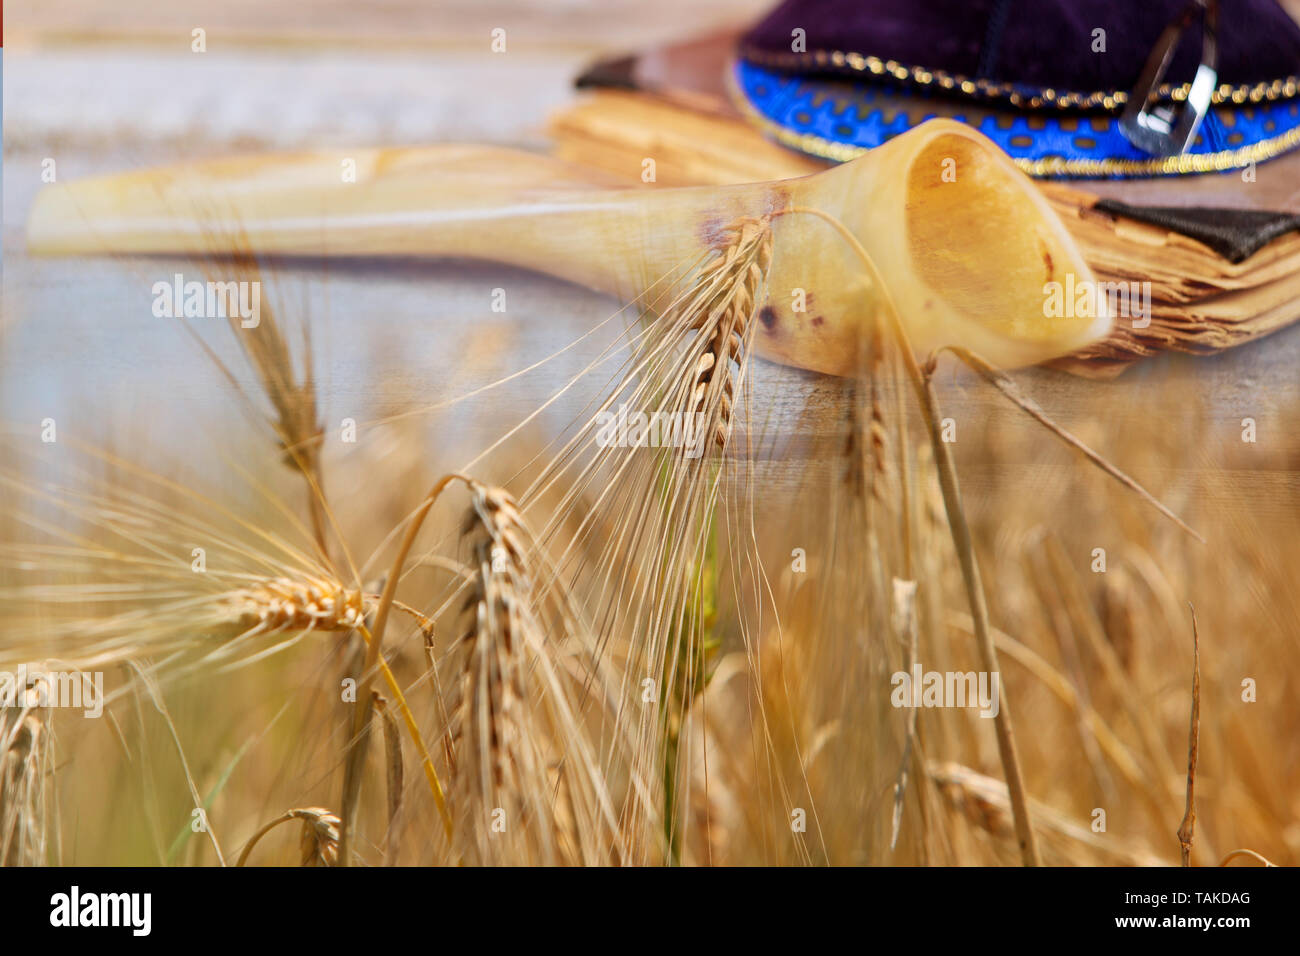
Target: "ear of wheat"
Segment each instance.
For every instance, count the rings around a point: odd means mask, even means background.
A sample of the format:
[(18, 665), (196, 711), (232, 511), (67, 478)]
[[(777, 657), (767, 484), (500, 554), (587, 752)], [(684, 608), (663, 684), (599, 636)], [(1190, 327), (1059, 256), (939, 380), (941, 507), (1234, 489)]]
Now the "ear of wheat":
[[(674, 854), (675, 779), (691, 756), (677, 751), (674, 734), (695, 690), (683, 695), (678, 690), (701, 687), (712, 614), (701, 613), (712, 597), (709, 581), (717, 576), (709, 541), (744, 537), (736, 527), (721, 532), (714, 520), (719, 499), (746, 456), (730, 453), (747, 393), (751, 347), (774, 255), (770, 220), (745, 217), (714, 230), (715, 246), (701, 259), (656, 285), (657, 294), (646, 298), (647, 313), (620, 377), (597, 411), (553, 458), (521, 498), (527, 510), (552, 487), (564, 490), (538, 537), (557, 551), (557, 571), (585, 601), (622, 673), (622, 710), (634, 724), (631, 776), (659, 790), (636, 795), (630, 815), (642, 827), (631, 839), (638, 860)], [(622, 406), (652, 421), (675, 423), (677, 441), (651, 441), (648, 435), (615, 441), (596, 424), (602, 414)], [(577, 540), (561, 540), (563, 522), (557, 518), (583, 507)], [(599, 534), (594, 552), (577, 546)], [(646, 706), (645, 693), (654, 697), (654, 706)]]
[[(0, 594), (16, 608), (16, 634), (56, 634), (58, 658), (86, 670), (149, 658), (158, 674), (204, 662), (244, 663), (305, 633), (351, 631), (374, 606), (375, 597), (341, 581), (302, 537), (275, 534), (234, 510), (144, 469), (131, 467), (126, 475), (138, 490), (52, 485), (34, 486), (0, 472), (0, 483), (33, 500), (33, 507), (56, 508), (63, 521), (40, 524), (38, 540), (0, 543), (0, 566), (11, 573)], [(49, 656), (53, 649), (34, 636), (29, 646), (10, 641), (5, 649), (26, 660)], [(108, 457), (91, 449), (77, 448), (95, 463)]]
[[(1014, 843), (1015, 833), (1007, 787), (1005, 783), (953, 762), (932, 762), (927, 765), (928, 773), (950, 808), (969, 825), (993, 836), (1008, 846)], [(1167, 862), (1142, 848), (1099, 837), (1088, 829), (1049, 807), (1036, 801), (1033, 805), (1033, 820), (1050, 858), (1055, 855), (1056, 863), (1090, 861), (1093, 865), (1168, 866)]]
[(708, 424), (704, 435), (711, 435), (718, 447), (725, 447), (729, 438), (740, 366), (747, 356), (753, 331), (751, 327), (760, 294), (771, 266), (773, 242), (770, 224), (767, 220), (745, 218), (732, 223), (721, 233), (725, 244), (717, 255), (703, 266), (696, 281), (697, 292), (678, 307), (682, 315), (689, 317), (689, 326), (699, 330), (699, 347), (685, 409), (691, 415), (703, 415)]
[(336, 814), (321, 808), (311, 808), (295, 812), (303, 824), (300, 839), (300, 857), (302, 867), (332, 867), (338, 863), (340, 820)]
[(347, 588), (337, 581), (303, 576), (296, 579), (283, 577), (267, 580), (255, 587), (248, 587), (225, 593), (218, 598), (219, 605), (246, 635), (273, 634), (289, 631), (350, 631), (363, 622), (367, 612), (374, 607), (374, 598)]
[[(549, 790), (543, 760), (528, 735), (524, 710), (529, 705), (523, 683), (527, 666), (525, 644), (530, 637), (540, 644), (540, 635), (523, 633), (539, 627), (526, 601), (530, 586), (525, 573), (524, 550), (518, 537), (519, 515), (513, 499), (501, 491), (476, 485), (470, 490), (475, 502), (466, 516), (462, 533), (471, 553), (472, 584), (464, 604), (465, 621), (452, 693), (450, 739), (456, 762), (451, 795), (451, 803), (462, 853), (479, 863), (499, 858), (496, 843), (489, 835), (492, 823), (524, 829), (522, 803), (529, 795)], [(532, 821), (547, 853), (551, 852), (553, 833), (538, 821)], [(490, 820), (494, 812), (512, 813), (516, 819)]]
[(48, 709), (38, 708), (21, 699), (14, 706), (0, 707), (0, 866), (34, 866), (46, 863), (47, 844), (46, 821), (47, 802), (46, 781), (51, 768)]
[[(319, 479), (319, 452), (323, 430), (320, 423), (313, 372), (309, 326), (301, 325), (301, 342), (292, 344), (272, 307), (263, 300), (256, 326), (245, 328), (238, 316), (231, 316), (229, 325), (274, 412), (271, 425), (283, 450), (285, 464), (300, 470), (313, 479)], [(214, 246), (228, 255), (231, 269), (240, 279), (261, 283), (261, 272), (256, 255), (249, 248), (242, 234), (231, 238), (214, 237)]]
[(318, 807), (307, 807), (290, 809), (259, 829), (245, 845), (236, 863), (239, 868), (246, 864), (254, 848), (269, 832), (282, 824), (297, 820), (302, 822), (299, 841), (300, 865), (304, 867), (331, 867), (337, 865), (339, 856), (340, 818), (330, 810)]
[(565, 659), (576, 623), (562, 602), (551, 601), (558, 585), (535, 587), (539, 556), (514, 499), (504, 490), (469, 481), (471, 501), (461, 532), (471, 560), (461, 636), (447, 658), (450, 670), (449, 733), (454, 763), (449, 797), (455, 824), (454, 850), (463, 861), (479, 864), (510, 863), (619, 863), (625, 856), (601, 765), (587, 744), (574, 682)]

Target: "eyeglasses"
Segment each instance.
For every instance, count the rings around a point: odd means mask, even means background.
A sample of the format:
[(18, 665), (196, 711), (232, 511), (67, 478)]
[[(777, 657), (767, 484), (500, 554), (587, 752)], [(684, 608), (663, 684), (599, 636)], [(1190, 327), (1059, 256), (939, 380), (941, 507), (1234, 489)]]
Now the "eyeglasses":
[[(1138, 148), (1153, 155), (1172, 156), (1185, 152), (1194, 141), (1210, 105), (1217, 82), (1217, 46), (1218, 0), (1192, 0), (1184, 10), (1170, 22), (1161, 35), (1146, 63), (1120, 122), (1121, 131)], [(1156, 94), (1182, 37), (1199, 13), (1202, 26), (1202, 49), (1201, 60), (1181, 110), (1177, 103), (1157, 101)]]

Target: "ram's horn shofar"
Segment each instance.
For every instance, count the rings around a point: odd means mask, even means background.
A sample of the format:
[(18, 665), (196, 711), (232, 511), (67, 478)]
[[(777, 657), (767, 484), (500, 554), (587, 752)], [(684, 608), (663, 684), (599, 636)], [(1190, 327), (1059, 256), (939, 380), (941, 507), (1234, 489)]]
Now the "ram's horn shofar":
[[(552, 158), (502, 149), (451, 145), (237, 158), (146, 170), (48, 187), (39, 194), (29, 222), (28, 247), (36, 254), (153, 253), (219, 254), (221, 242), (262, 255), (467, 257), (499, 261), (546, 272), (653, 307), (668, 302), (671, 281), (724, 242), (726, 226), (743, 217), (770, 218), (775, 250), (755, 342), (756, 353), (783, 363), (837, 375), (852, 372), (859, 332), (885, 302), (893, 302), (918, 352), (949, 344), (973, 350), (1005, 368), (1064, 356), (1106, 335), (1111, 322), (1102, 296), (1069, 303), (1071, 309), (1046, 310), (1046, 285), (1081, 290), (1093, 279), (1076, 245), (1032, 183), (988, 139), (956, 122), (935, 119), (854, 161), (810, 176), (774, 182), (715, 187), (626, 189), (592, 185), (592, 174)], [(869, 255), (875, 274), (867, 276), (862, 257), (828, 220), (802, 211), (815, 208), (841, 222)]]

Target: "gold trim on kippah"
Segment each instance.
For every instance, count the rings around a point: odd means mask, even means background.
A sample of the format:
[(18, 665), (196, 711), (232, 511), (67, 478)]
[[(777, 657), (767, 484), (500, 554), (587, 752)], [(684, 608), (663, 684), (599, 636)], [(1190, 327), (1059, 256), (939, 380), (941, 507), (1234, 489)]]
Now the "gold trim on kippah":
[[(875, 76), (885, 76), (924, 87), (937, 87), (992, 99), (1000, 99), (1020, 108), (1040, 108), (1046, 106), (1064, 109), (1102, 109), (1115, 112), (1127, 102), (1128, 94), (1121, 90), (1086, 93), (1046, 88), (1028, 96), (1012, 84), (922, 68), (852, 52), (819, 50), (802, 53), (776, 53), (760, 50), (747, 45), (741, 49), (741, 57), (758, 65), (781, 69), (808, 68), (810, 59), (814, 68), (830, 68)], [(1212, 103), (1256, 103), (1290, 98), (1300, 94), (1300, 76), (1293, 75), (1282, 79), (1250, 85), (1219, 84), (1212, 96)], [(1157, 97), (1181, 102), (1186, 99), (1191, 83), (1178, 85), (1163, 84), (1154, 92)]]
[[(1041, 178), (1057, 176), (1097, 177), (1115, 175), (1166, 175), (1210, 173), (1245, 167), (1254, 162), (1266, 161), (1300, 144), (1300, 126), (1282, 135), (1234, 150), (1153, 158), (1146, 160), (1116, 159), (1069, 159), (1059, 156), (1036, 159), (1008, 158), (1030, 176)], [(813, 134), (801, 133), (783, 127), (762, 114), (751, 104), (737, 84), (733, 60), (726, 73), (726, 84), (732, 99), (745, 117), (782, 145), (816, 157), (836, 162), (847, 162), (868, 152), (869, 148), (836, 142)]]

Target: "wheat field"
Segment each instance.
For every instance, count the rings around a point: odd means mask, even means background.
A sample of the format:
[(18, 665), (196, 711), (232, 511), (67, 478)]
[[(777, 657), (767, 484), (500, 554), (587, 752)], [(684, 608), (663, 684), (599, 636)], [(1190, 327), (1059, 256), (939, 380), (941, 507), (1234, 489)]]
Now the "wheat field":
[[(203, 465), (171, 459), (163, 432), (110, 447), (61, 434), (55, 461), (27, 429), (10, 431), (4, 478), (4, 660), (104, 672), (104, 720), (34, 704), (6, 718), (2, 818), (6, 863), (403, 865), (596, 864), (1177, 864), (1186, 797), (1195, 615), (1200, 648), (1193, 864), (1294, 863), (1300, 839), (1296, 818), (1296, 460), (1285, 440), (1300, 408), (1279, 406), (1265, 420), (1273, 440), (1247, 444), (1196, 387), (1196, 360), (1172, 363), (1141, 382), (1141, 414), (1130, 408), (1134, 386), (1097, 385), (1094, 406), (1065, 414), (1093, 459), (1024, 412), (1021, 388), (941, 356), (936, 369), (908, 363), (884, 324), (864, 340), (859, 377), (839, 381), (749, 360), (746, 335), (765, 272), (762, 232), (738, 226), (734, 247), (675, 285), (654, 319), (613, 312), (604, 345), (568, 344), (591, 355), (550, 399), (461, 412), (522, 379), (458, 383), (436, 404), (381, 399), (355, 446), (325, 423), (311, 315), (276, 305), (255, 329), (207, 327), (190, 342), (231, 403)], [(962, 708), (894, 707), (891, 675), (915, 668), (1000, 674), (1001, 720)], [(598, 441), (599, 413), (618, 404), (703, 414), (701, 450), (624, 447)], [(1266, 509), (1235, 505), (1250, 482), (1264, 482), (1273, 499)], [(799, 395), (802, 411), (780, 423), (773, 394)], [(244, 254), (241, 269), (274, 291), (278, 277)], [(977, 389), (999, 402), (988, 416), (962, 413)], [(1015, 741), (1014, 774), (998, 739), (1003, 722)]]

